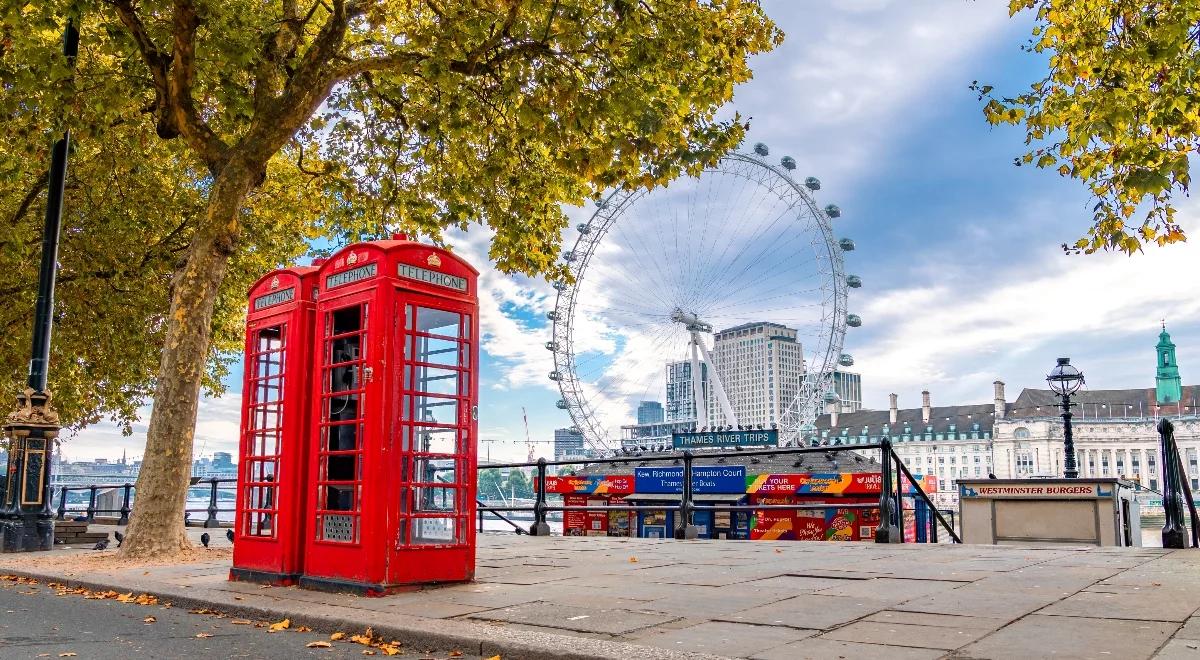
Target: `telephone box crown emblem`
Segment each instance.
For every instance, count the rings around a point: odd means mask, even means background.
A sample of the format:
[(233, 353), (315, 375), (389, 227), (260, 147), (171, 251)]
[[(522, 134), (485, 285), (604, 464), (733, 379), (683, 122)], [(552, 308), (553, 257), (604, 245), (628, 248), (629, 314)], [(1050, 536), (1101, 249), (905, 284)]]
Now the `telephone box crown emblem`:
[(274, 276), (270, 283), (270, 289), (277, 289), (280, 285), (280, 281), (278, 276)]
[(358, 261), (358, 257), (356, 253), (352, 252), (346, 258), (347, 264), (353, 265)]
[(427, 259), (427, 265), (434, 267), (440, 267), (442, 263), (440, 257), (436, 254), (430, 254)]

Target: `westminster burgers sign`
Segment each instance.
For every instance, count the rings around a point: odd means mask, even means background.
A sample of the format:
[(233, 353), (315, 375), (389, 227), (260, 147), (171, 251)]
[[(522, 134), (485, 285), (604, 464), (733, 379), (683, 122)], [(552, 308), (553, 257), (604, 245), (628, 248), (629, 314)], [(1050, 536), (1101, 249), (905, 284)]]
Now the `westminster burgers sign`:
[(778, 446), (778, 430), (732, 430), (730, 431), (693, 432), (672, 433), (672, 444), (675, 449), (733, 447), (753, 447)]

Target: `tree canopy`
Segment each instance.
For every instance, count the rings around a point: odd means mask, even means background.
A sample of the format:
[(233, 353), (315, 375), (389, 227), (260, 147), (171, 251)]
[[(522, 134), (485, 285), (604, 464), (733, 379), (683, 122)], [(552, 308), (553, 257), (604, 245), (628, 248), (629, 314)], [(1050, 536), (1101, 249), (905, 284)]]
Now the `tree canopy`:
[(1146, 245), (1160, 246), (1186, 240), (1177, 222), (1174, 195), (1187, 192), (1190, 182), (1190, 157), (1200, 146), (1200, 97), (1195, 90), (1200, 71), (1200, 0), (1009, 0), (1010, 14), (1033, 11), (1037, 21), (1025, 50), (1045, 56), (1049, 72), (1025, 92), (1010, 96), (997, 95), (991, 85), (972, 85), (986, 101), (984, 113), (989, 123), (1023, 125), (1029, 151), (1015, 161), (1018, 165), (1031, 164), (1083, 182), (1095, 197), (1093, 223), (1086, 235), (1063, 247), (1067, 251), (1091, 253), (1102, 249), (1134, 253)]
[[(66, 126), (110, 161), (131, 156), (130, 168), (156, 158), (163, 194), (191, 201), (192, 222), (174, 258), (163, 262), (159, 287), (167, 286), (161, 324), (147, 324), (162, 350), (154, 380), (154, 405), (129, 535), (121, 550), (127, 556), (148, 556), (181, 551), (188, 543), (177, 524), (184, 506), (199, 391), (227, 326), (220, 322), (236, 303), (228, 283), (242, 271), (281, 261), (309, 234), (370, 235), (397, 228), (440, 242), (443, 229), (485, 225), (495, 231), (489, 255), (499, 270), (556, 278), (566, 273), (558, 258), (566, 204), (580, 204), (614, 186), (654, 187), (713, 163), (742, 139), (746, 126), (741, 117), (717, 117), (738, 83), (750, 78), (749, 56), (773, 48), (783, 37), (752, 0), (46, 0), (0, 7), (0, 112), (25, 152), (41, 150)], [(157, 214), (151, 205), (143, 232), (122, 232), (116, 220), (109, 240), (133, 251), (170, 234), (171, 221), (184, 222), (183, 212)], [(69, 16), (80, 26), (81, 50), (74, 70), (60, 53), (59, 36)], [(56, 387), (61, 359), (50, 366), (51, 387)], [(115, 199), (109, 205), (134, 214), (133, 206)], [(21, 156), (0, 155), (3, 164)]]

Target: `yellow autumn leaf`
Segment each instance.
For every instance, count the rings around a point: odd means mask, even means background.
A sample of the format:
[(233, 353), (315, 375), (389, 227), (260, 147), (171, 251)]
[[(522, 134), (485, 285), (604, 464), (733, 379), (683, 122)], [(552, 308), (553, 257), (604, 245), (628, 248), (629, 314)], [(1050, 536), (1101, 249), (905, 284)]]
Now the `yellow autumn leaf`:
[(345, 639), (346, 635), (344, 632), (336, 632), (330, 635), (330, 639), (336, 641), (340, 640)]
[(194, 636), (197, 638), (211, 638), (213, 635), (210, 633), (199, 633)]
[(284, 630), (290, 628), (291, 624), (290, 619), (285, 618), (281, 621), (274, 623), (269, 626), (269, 632), (276, 632)]
[(251, 620), (241, 619), (230, 620), (230, 625), (252, 625), (253, 623)]
[(306, 644), (306, 648), (331, 648), (331, 643), (327, 641), (319, 640)]
[(142, 620), (146, 623), (152, 623), (156, 622), (156, 617), (152, 616), (147, 616)]
[(496, 655), (488, 658), (485, 660), (501, 660), (501, 656), (500, 655)]
[(387, 656), (393, 656), (401, 654), (402, 652), (401, 650), (395, 647), (389, 645), (385, 645), (379, 647), (382, 652)]

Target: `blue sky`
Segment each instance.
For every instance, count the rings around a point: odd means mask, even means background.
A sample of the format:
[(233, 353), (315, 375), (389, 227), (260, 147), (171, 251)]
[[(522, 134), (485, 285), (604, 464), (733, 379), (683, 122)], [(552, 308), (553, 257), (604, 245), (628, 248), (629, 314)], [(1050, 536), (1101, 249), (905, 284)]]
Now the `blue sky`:
[[(738, 88), (732, 108), (751, 120), (748, 146), (760, 141), (770, 145), (772, 159), (787, 154), (797, 159), (796, 175), (821, 177), (820, 202), (841, 206), (836, 233), (853, 238), (858, 248), (847, 256), (847, 270), (863, 277), (865, 287), (852, 292), (849, 310), (863, 316), (864, 327), (849, 330), (844, 344), (862, 374), (866, 406), (883, 408), (891, 391), (899, 394), (902, 407), (919, 405), (920, 390), (930, 389), (935, 405), (989, 402), (993, 379), (1007, 381), (1010, 401), (1022, 387), (1038, 387), (1057, 356), (1068, 355), (1085, 373), (1091, 388), (1151, 387), (1159, 318), (1165, 317), (1177, 344), (1185, 382), (1197, 382), (1192, 369), (1200, 369), (1200, 253), (1193, 242), (1138, 255), (1064, 256), (1058, 246), (1085, 232), (1091, 208), (1083, 187), (1050, 172), (1011, 165), (1025, 145), (1019, 129), (988, 127), (968, 86), (975, 79), (996, 85), (998, 91), (1016, 91), (1042, 74), (1042, 62), (1018, 49), (1031, 28), (1028, 17), (1008, 18), (1005, 3), (932, 0), (768, 0), (763, 5), (788, 36), (782, 47), (753, 61), (755, 80)], [(543, 442), (570, 419), (553, 405), (560, 396), (545, 375), (553, 366), (543, 344), (550, 336), (543, 314), (553, 307), (552, 290), (545, 283), (499, 275), (485, 266), (486, 235), (477, 231), (455, 241), (455, 247), (482, 266), (483, 387), (481, 391), (481, 455), (512, 459), (525, 455), (522, 407), (528, 411), (530, 437)], [(197, 452), (231, 450), (237, 445), (237, 386), (225, 398), (203, 401), (197, 433)], [(63, 449), (71, 459), (141, 454), (143, 426), (124, 439), (103, 423), (70, 438)], [(1181, 217), (1185, 230), (1200, 231), (1196, 204), (1183, 197)], [(536, 453), (548, 456), (550, 444), (537, 444)], [(585, 219), (589, 211), (572, 209), (573, 217)]]

